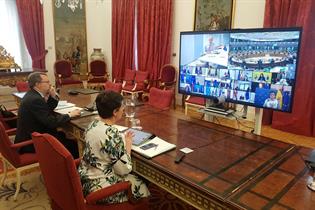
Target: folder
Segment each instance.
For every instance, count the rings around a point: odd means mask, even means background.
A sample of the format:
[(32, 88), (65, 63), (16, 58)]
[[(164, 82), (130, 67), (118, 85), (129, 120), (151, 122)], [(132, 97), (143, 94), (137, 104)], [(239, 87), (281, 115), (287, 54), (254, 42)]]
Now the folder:
[[(146, 143), (139, 146), (132, 145), (132, 151), (136, 152), (143, 156), (147, 158), (152, 158), (159, 155), (174, 149), (176, 148), (176, 145), (174, 144), (169, 143), (166, 141), (156, 136), (156, 137)], [(148, 148), (147, 146), (150, 144), (150, 145)], [(153, 146), (151, 148), (151, 145), (155, 145)]]

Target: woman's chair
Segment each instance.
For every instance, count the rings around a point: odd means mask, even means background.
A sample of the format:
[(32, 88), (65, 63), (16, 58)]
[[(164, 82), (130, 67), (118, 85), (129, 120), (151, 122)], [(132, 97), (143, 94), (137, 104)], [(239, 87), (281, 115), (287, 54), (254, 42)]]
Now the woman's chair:
[(122, 182), (89, 194), (84, 200), (80, 179), (75, 162), (72, 156), (64, 146), (54, 137), (48, 134), (33, 133), (33, 140), (37, 152), (38, 158), (48, 195), (51, 199), (51, 206), (53, 210), (103, 210), (140, 209), (148, 209), (148, 203), (147, 199), (143, 199), (140, 203), (134, 204), (127, 202), (109, 205), (96, 205), (97, 201), (122, 191), (126, 191), (130, 190), (130, 182)]
[(170, 109), (170, 107), (172, 102), (174, 91), (170, 89), (168, 90), (163, 90), (153, 87), (150, 90), (149, 95), (149, 99), (148, 104), (154, 107), (159, 109), (166, 110)]
[(9, 130), (6, 131), (2, 123), (0, 121), (0, 151), (2, 155), (3, 169), (4, 170), (2, 179), (1, 180), (0, 184), (3, 185), (7, 175), (8, 165), (12, 166), (16, 172), (16, 179), (17, 181), (16, 186), (16, 190), (13, 198), (16, 200), (19, 192), (20, 191), (21, 181), (21, 175), (20, 177), (21, 171), (22, 171), (29, 168), (36, 167), (38, 166), (36, 154), (32, 153), (19, 154), (17, 150), (23, 146), (29, 145), (34, 143), (33, 142), (32, 140), (21, 142), (23, 143), (13, 144), (11, 141), (8, 135)]
[(74, 85), (78, 84), (82, 85), (82, 81), (75, 79), (72, 78), (72, 65), (70, 61), (64, 60), (60, 60), (55, 62), (54, 67), (55, 73), (56, 87), (60, 87), (64, 85)]
[(108, 80), (108, 76), (109, 76), (106, 70), (106, 65), (105, 61), (101, 60), (95, 60), (90, 62), (90, 71), (88, 74), (88, 86), (91, 87), (103, 87), (103, 84)]

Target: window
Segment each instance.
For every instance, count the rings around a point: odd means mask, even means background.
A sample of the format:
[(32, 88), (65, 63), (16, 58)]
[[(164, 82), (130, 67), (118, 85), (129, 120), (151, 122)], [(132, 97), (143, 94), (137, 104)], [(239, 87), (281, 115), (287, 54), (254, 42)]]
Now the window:
[(19, 17), (17, 12), (16, 1), (14, 0), (0, 0), (0, 25), (1, 29), (0, 38), (0, 45), (2, 45), (10, 55), (14, 57), (15, 62), (22, 68), (32, 68), (32, 61), (27, 49), (25, 43), (22, 31), (20, 27)]

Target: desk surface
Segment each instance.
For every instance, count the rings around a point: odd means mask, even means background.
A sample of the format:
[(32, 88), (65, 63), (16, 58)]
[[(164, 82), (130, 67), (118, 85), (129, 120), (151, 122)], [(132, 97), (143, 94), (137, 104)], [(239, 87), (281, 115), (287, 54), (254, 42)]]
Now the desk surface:
[[(181, 113), (173, 111), (161, 111), (145, 105), (137, 108), (136, 117), (140, 119), (144, 130), (155, 134), (165, 140), (177, 145), (176, 149), (158, 156), (152, 159), (147, 159), (135, 153), (132, 154), (134, 172), (142, 176), (180, 198), (200, 209), (297, 209), (310, 210), (315, 208), (315, 194), (305, 186), (312, 176), (304, 164), (302, 157), (307, 157), (311, 150), (284, 143), (271, 139), (203, 121), (190, 118)], [(69, 129), (82, 143), (84, 130), (96, 116), (89, 116), (70, 121)], [(96, 95), (65, 96), (68, 101), (83, 107), (95, 99)], [(184, 147), (189, 147), (195, 151), (187, 155), (180, 164), (175, 164), (174, 160), (179, 150)], [(123, 118), (118, 124), (125, 125)]]

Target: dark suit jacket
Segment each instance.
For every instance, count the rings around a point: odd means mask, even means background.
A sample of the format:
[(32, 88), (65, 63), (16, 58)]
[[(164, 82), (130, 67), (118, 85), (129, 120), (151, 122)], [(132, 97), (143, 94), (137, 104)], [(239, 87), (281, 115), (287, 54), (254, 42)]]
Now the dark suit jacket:
[[(23, 142), (23, 141), (31, 139), (32, 132), (48, 133), (58, 138), (57, 131), (57, 127), (61, 126), (66, 122), (70, 120), (70, 118), (68, 114), (63, 115), (57, 114), (53, 112), (54, 108), (58, 105), (58, 101), (50, 96), (46, 103), (44, 98), (35, 90), (32, 89), (26, 93), (21, 102), (18, 112), (17, 131), (15, 139), (15, 143)], [(20, 151), (29, 152), (34, 152), (34, 146), (26, 146)]]

